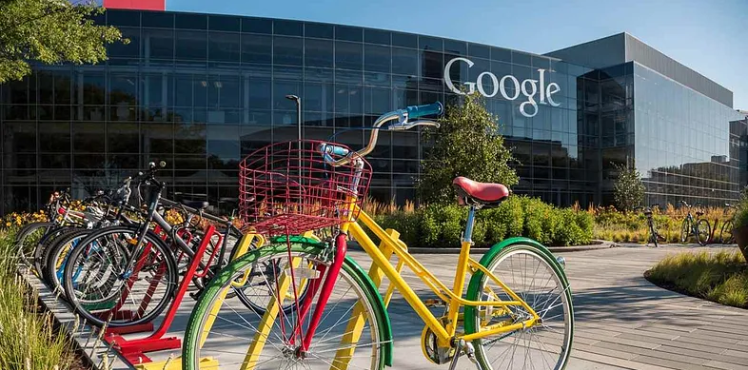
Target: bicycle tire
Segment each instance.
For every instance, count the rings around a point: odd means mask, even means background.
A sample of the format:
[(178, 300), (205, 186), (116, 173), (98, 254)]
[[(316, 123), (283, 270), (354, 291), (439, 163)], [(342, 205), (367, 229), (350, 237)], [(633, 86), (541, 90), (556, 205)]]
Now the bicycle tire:
[(64, 270), (65, 263), (70, 252), (84, 239), (91, 234), (92, 230), (82, 229), (84, 230), (76, 230), (57, 238), (53, 244), (48, 248), (49, 252), (46, 259), (44, 273), (42, 274), (45, 281), (54, 292), (64, 292), (64, 288), (61, 283)]
[(650, 228), (650, 236), (651, 240), (653, 243), (655, 248), (657, 248), (659, 247), (658, 240), (660, 236), (654, 228)]
[[(565, 274), (553, 255), (543, 247), (531, 242), (520, 241), (506, 246), (497, 248), (498, 252), (488, 252), (479, 262), (501, 281), (506, 284), (529, 305), (540, 304), (532, 309), (544, 320), (536, 326), (507, 333), (497, 334), (497, 338), (483, 337), (472, 341), (475, 351), (475, 357), (483, 370), (497, 369), (492, 362), (499, 361), (499, 367), (510, 356), (509, 365), (521, 363), (526, 366), (528, 359), (533, 369), (564, 369), (568, 363), (573, 344), (574, 330), (574, 314), (571, 290)], [(559, 290), (558, 297), (538, 298), (536, 291), (543, 292), (547, 290), (535, 286), (537, 276), (533, 276), (530, 284), (517, 284), (514, 276), (510, 279), (501, 279), (502, 272), (496, 270), (506, 260), (511, 259), (508, 267), (513, 271), (516, 266), (523, 269), (520, 278), (528, 278), (527, 274), (534, 270), (526, 264), (528, 255), (539, 265), (535, 270), (535, 275), (542, 268), (549, 275), (547, 281), (553, 281)], [(474, 306), (465, 306), (465, 334), (481, 332), (482, 326), (490, 324), (497, 317), (505, 323), (510, 320), (514, 323), (518, 322), (520, 307), (501, 309), (480, 309)], [(472, 276), (468, 288), (466, 298), (473, 301), (496, 300), (506, 300), (498, 296), (507, 293), (494, 293), (501, 290), (486, 290), (486, 285), (492, 280), (481, 271)], [(500, 354), (488, 353), (496, 343), (506, 347), (513, 338), (515, 345), (527, 345), (523, 353), (516, 347), (509, 353), (499, 348)], [(540, 346), (529, 343), (537, 333), (539, 341), (543, 335), (550, 339), (554, 336), (561, 336), (558, 347), (548, 342), (540, 341)], [(558, 315), (553, 311), (554, 316), (546, 317), (552, 309), (562, 307), (563, 322), (552, 322)], [(550, 362), (544, 358), (542, 363), (533, 363), (533, 357), (543, 356), (543, 352), (547, 352), (551, 358)], [(525, 263), (514, 263), (514, 257), (524, 257)], [(563, 332), (549, 329), (551, 324)], [(529, 337), (524, 336), (529, 331)]]
[[(76, 312), (94, 326), (101, 327), (106, 323), (110, 327), (121, 327), (146, 323), (156, 319), (173, 299), (178, 279), (178, 269), (173, 254), (160, 237), (148, 229), (143, 246), (149, 243), (151, 253), (146, 256), (136, 256), (136, 261), (142, 258), (148, 258), (142, 269), (129, 275), (120, 271), (104, 270), (110, 275), (116, 275), (119, 286), (111, 286), (94, 285), (100, 282), (93, 279), (91, 284), (85, 284), (90, 271), (99, 271), (96, 267), (122, 266), (130, 255), (115, 252), (134, 252), (130, 250), (118, 250), (123, 243), (136, 237), (138, 226), (113, 226), (95, 231), (82, 241), (70, 254), (64, 270), (63, 281), (64, 290), (68, 300)], [(163, 265), (166, 277), (160, 277), (156, 283), (165, 282), (165, 288), (161, 292), (161, 298), (150, 311), (141, 313), (139, 308), (134, 315), (128, 316), (122, 307), (129, 304), (127, 300), (131, 300), (134, 307), (139, 307), (147, 298), (150, 307), (153, 303), (153, 293), (146, 288), (142, 301), (132, 297), (132, 293), (139, 294), (138, 288), (132, 286), (141, 281), (152, 282), (154, 278), (140, 277), (140, 273), (157, 272)], [(92, 266), (81, 279), (73, 280), (78, 267), (78, 261), (85, 256), (84, 263), (90, 262), (92, 255), (83, 255), (96, 248), (95, 253), (108, 248), (107, 252), (94, 254), (102, 258), (101, 264)], [(92, 286), (107, 294), (86, 295), (90, 290), (78, 291), (76, 285), (84, 289)], [(147, 248), (141, 247), (137, 252), (142, 254)], [(125, 281), (134, 281), (129, 287)], [(112, 241), (106, 240), (107, 236), (112, 236)], [(131, 239), (122, 235), (132, 235)], [(122, 236), (114, 238), (117, 234)]]
[(42, 266), (40, 273), (40, 277), (48, 286), (52, 286), (50, 284), (47, 266), (48, 262), (51, 252), (55, 249), (58, 244), (63, 243), (68, 240), (76, 234), (86, 229), (82, 229), (74, 228), (72, 229), (65, 229), (57, 236), (49, 241), (43, 250), (41, 250), (42, 254), (40, 258), (39, 265)]
[[(227, 298), (237, 297), (245, 306), (259, 314), (264, 314), (266, 308), (261, 304), (257, 303), (247, 295), (244, 289), (235, 288), (230, 292), (228, 293)], [(239, 249), (237, 248), (242, 239), (238, 239), (231, 252), (230, 262), (237, 258), (236, 253)], [(291, 304), (283, 307), (284, 314), (290, 314), (295, 309), (295, 305)], [(299, 300), (302, 300), (306, 297), (308, 285), (300, 289)], [(254, 243), (250, 247), (250, 248), (246, 253), (257, 248)], [(280, 242), (281, 238), (277, 240)]]
[(51, 230), (45, 234), (35, 248), (33, 258), (32, 265), (38, 277), (42, 277), (43, 271), (44, 271), (43, 258), (45, 254), (47, 249), (54, 241), (58, 237), (64, 234), (64, 233), (79, 228), (73, 227), (58, 227), (58, 228)]
[(681, 234), (680, 239), (681, 243), (686, 243), (686, 242), (691, 234), (691, 225), (688, 219), (684, 219), (681, 229)]
[[(211, 341), (212, 330), (207, 331), (205, 345), (202, 344), (203, 331), (208, 323), (218, 323), (231, 322), (224, 313), (239, 313), (232, 307), (228, 310), (219, 310), (217, 314), (210, 312), (216, 303), (221, 302), (221, 309), (232, 302), (221, 297), (231, 286), (250, 266), (263, 260), (288, 258), (289, 252), (287, 245), (283, 243), (252, 250), (231, 263), (214, 278), (200, 297), (191, 314), (185, 334), (182, 356), (182, 367), (187, 370), (214, 368), (200, 362), (201, 354), (206, 354), (216, 359), (222, 368), (231, 368), (233, 363), (222, 357), (226, 353), (219, 349), (225, 347), (225, 342), (215, 344), (218, 348), (211, 352), (214, 345)], [(355, 368), (383, 369), (386, 361), (385, 349), (388, 343), (380, 343), (380, 339), (389, 338), (387, 318), (381, 298), (366, 274), (352, 259), (346, 258), (335, 287), (339, 288), (342, 280), (347, 281), (356, 292), (352, 306), (360, 304), (365, 308), (361, 313), (364, 325), (369, 324), (366, 330), (371, 338), (371, 358), (367, 359), (361, 344), (355, 351), (356, 355), (364, 354), (362, 362), (369, 364), (363, 367), (358, 361), (354, 361)], [(291, 254), (297, 257), (324, 261), (325, 250), (317, 245), (293, 242), (291, 246)], [(309, 356), (295, 361), (302, 365), (304, 361), (323, 361), (327, 368), (331, 367), (332, 362), (316, 358), (320, 355), (335, 353), (335, 349), (331, 352), (321, 351), (315, 354), (311, 351), (316, 343), (328, 343), (323, 339), (317, 342), (313, 341)], [(326, 335), (342, 322), (344, 327), (350, 314), (343, 314), (330, 329), (319, 327), (315, 333)], [(331, 299), (326, 308), (320, 326), (337, 306)], [(226, 331), (238, 325), (240, 330), (252, 326), (252, 321), (245, 319), (240, 323), (226, 327)], [(276, 364), (254, 363), (256, 369), (279, 368)], [(266, 335), (267, 341), (279, 339), (285, 341), (274, 331)], [(264, 346), (264, 351), (282, 350), (277, 345), (269, 344)], [(260, 316), (250, 309), (245, 309), (247, 315)], [(342, 339), (334, 335), (331, 342), (337, 343)], [(293, 356), (296, 352), (284, 353), (280, 356)], [(219, 343), (225, 335), (218, 335)], [(333, 316), (329, 320), (334, 322), (337, 316)], [(361, 338), (368, 337), (365, 332)], [(274, 318), (273, 322), (282, 321)], [(278, 328), (277, 324), (270, 329)], [(279, 315), (282, 310), (276, 310)], [(247, 352), (241, 348), (242, 353)], [(349, 300), (340, 299), (344, 302)]]
[(704, 246), (708, 244), (710, 240), (711, 236), (711, 225), (707, 219), (699, 219), (696, 224), (696, 238), (699, 245)]
[[(734, 239), (735, 239), (733, 231), (734, 227), (733, 221), (729, 220), (725, 222), (724, 222), (721, 228), (720, 233), (720, 241), (724, 244), (734, 244)], [(729, 234), (729, 238), (725, 238), (725, 233)]]
[[(16, 250), (16, 256), (24, 263), (30, 266), (33, 265), (33, 253), (40, 240), (44, 237), (44, 235), (52, 229), (56, 228), (56, 224), (49, 222), (35, 222), (23, 226), (16, 234), (14, 242), (14, 247)], [(39, 231), (43, 231), (37, 240), (35, 237)]]

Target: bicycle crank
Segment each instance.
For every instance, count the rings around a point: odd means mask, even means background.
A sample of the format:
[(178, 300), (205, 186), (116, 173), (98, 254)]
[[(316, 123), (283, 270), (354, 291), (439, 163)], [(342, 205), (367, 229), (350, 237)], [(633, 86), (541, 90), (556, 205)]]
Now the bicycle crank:
[[(442, 347), (438, 345), (438, 340), (436, 334), (427, 326), (425, 326), (422, 332), (421, 339), (421, 344), (424, 356), (433, 363), (438, 365), (445, 364), (452, 360), (455, 356), (456, 351), (454, 347)], [(446, 317), (441, 318), (442, 324), (446, 325)]]
[(450, 364), (449, 370), (454, 370), (460, 357), (467, 355), (468, 359), (475, 365), (478, 370), (483, 370), (480, 364), (477, 360), (475, 356), (475, 350), (472, 344), (467, 342), (463, 339), (459, 339), (457, 345), (457, 351), (459, 351), (459, 355), (453, 356), (452, 360)]

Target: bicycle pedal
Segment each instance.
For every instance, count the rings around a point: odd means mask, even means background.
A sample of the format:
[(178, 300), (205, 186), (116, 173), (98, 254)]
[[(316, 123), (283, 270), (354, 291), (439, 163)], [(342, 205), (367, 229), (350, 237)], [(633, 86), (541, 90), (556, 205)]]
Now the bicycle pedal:
[(441, 307), (446, 306), (446, 302), (440, 299), (426, 299), (425, 301), (424, 299), (424, 304), (428, 307)]

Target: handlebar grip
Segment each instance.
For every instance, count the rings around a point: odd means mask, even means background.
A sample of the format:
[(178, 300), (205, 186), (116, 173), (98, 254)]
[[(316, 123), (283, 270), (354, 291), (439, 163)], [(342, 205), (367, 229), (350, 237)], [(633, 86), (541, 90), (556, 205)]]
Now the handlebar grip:
[(324, 154), (332, 154), (338, 156), (346, 156), (350, 151), (349, 149), (331, 144), (321, 144), (319, 147), (319, 151)]
[(412, 119), (430, 115), (438, 115), (443, 113), (444, 108), (441, 102), (436, 102), (432, 104), (414, 106), (410, 106), (406, 108), (407, 113), (409, 119)]

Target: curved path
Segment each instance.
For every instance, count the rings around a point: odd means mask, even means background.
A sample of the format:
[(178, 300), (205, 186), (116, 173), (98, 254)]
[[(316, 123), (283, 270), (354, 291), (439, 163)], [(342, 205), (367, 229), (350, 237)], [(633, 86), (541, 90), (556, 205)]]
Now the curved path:
[[(657, 248), (627, 247), (581, 252), (561, 253), (567, 260), (566, 270), (572, 285), (577, 322), (573, 358), (567, 369), (723, 369), (748, 370), (748, 310), (724, 306), (672, 292), (653, 285), (642, 276), (644, 272), (669, 253), (684, 251), (720, 250), (724, 247), (692, 248), (679, 246)], [(395, 368), (424, 369), (428, 367), (420, 354), (416, 335), (420, 335), (422, 325), (409, 307), (399, 300), (393, 302), (390, 310), (395, 330), (396, 360), (408, 358), (406, 362), (396, 363)], [(453, 266), (456, 260), (454, 255), (417, 255), (419, 259), (447, 283), (454, 272), (444, 266)], [(469, 368), (467, 361), (461, 361), (460, 368)], [(413, 356), (403, 356), (403, 352), (413, 350)], [(408, 281), (418, 280), (409, 275)]]
[(575, 336), (575, 357), (635, 369), (748, 369), (748, 310), (725, 306), (686, 296), (654, 286), (643, 277), (643, 273), (667, 254), (684, 251), (719, 250), (723, 247), (700, 248), (694, 247), (667, 246), (656, 249), (639, 247), (610, 249), (566, 254), (567, 269), (574, 291), (576, 314), (579, 329)]

